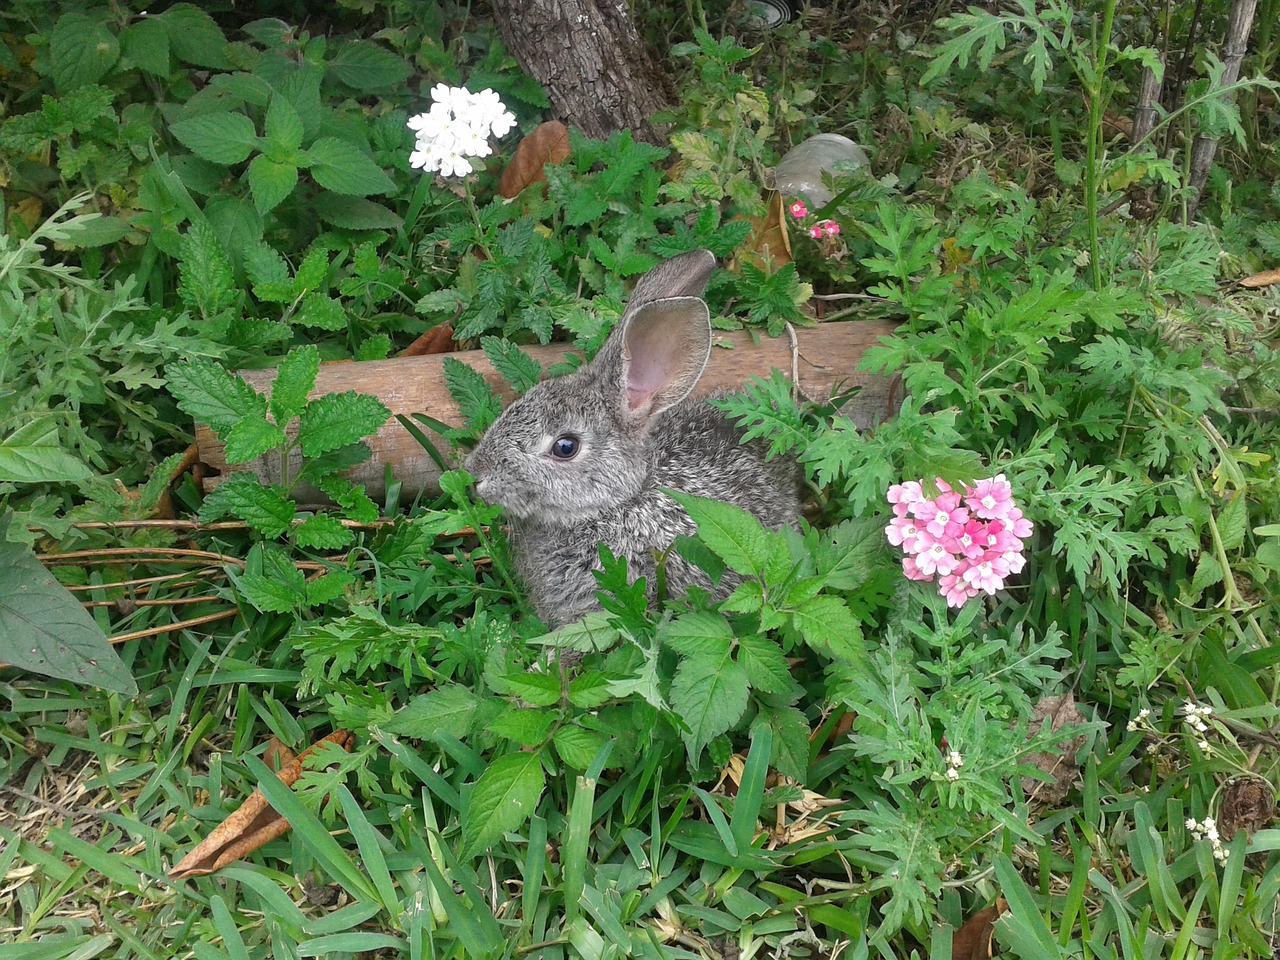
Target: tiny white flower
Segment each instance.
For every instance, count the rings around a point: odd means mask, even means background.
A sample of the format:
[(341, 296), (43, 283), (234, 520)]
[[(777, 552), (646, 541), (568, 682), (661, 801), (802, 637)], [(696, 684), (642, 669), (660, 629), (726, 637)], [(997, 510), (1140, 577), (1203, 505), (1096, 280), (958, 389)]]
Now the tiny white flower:
[(1197, 830), (1199, 825), (1197, 821), (1193, 818), (1189, 818), (1185, 821), (1184, 825), (1188, 830), (1193, 831)]
[(1126, 728), (1127, 732), (1136, 732), (1138, 728), (1136, 722), (1131, 720), (1127, 723)]
[(960, 753), (955, 751), (949, 752), (948, 761), (949, 765), (957, 768), (963, 766), (963, 759)]
[(1138, 719), (1143, 720), (1147, 719), (1151, 714), (1151, 710), (1148, 708), (1142, 708), (1139, 712)]
[(1210, 750), (1210, 743), (1206, 740), (1203, 739), (1199, 741), (1198, 740), (1197, 745), (1201, 750), (1206, 751)]
[(1184, 702), (1183, 707), (1184, 712), (1189, 715), (1195, 715), (1197, 712), (1197, 704), (1192, 700), (1188, 700)]
[(946, 772), (946, 778), (950, 781), (957, 781), (960, 776), (959, 770), (954, 767), (949, 767)]

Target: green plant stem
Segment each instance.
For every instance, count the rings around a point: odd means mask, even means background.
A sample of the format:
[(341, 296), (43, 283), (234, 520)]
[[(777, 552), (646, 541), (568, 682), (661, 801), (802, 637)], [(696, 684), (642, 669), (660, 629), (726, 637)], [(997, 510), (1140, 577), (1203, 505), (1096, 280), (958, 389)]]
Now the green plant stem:
[(1102, 290), (1102, 275), (1099, 260), (1099, 242), (1097, 208), (1097, 196), (1100, 184), (1098, 163), (1103, 141), (1102, 127), (1106, 101), (1105, 93), (1106, 75), (1112, 28), (1117, 0), (1106, 0), (1101, 34), (1096, 40), (1096, 56), (1086, 85), (1089, 98), (1089, 128), (1088, 132), (1084, 204), (1090, 256), (1090, 282), (1095, 291)]

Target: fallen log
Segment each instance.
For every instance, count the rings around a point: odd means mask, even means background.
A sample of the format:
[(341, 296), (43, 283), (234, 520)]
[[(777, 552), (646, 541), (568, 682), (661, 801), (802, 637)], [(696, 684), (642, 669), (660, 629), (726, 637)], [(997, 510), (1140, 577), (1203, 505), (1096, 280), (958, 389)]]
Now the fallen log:
[[(718, 334), (710, 363), (694, 394), (737, 388), (754, 376), (767, 377), (774, 367), (797, 377), (800, 396), (818, 402), (859, 387), (843, 409), (861, 429), (872, 426), (893, 413), (902, 395), (896, 379), (857, 371), (856, 367), (864, 352), (895, 327), (888, 321), (832, 322), (796, 330), (797, 347), (794, 362), (789, 337), (770, 339), (748, 330)], [(311, 397), (349, 390), (376, 396), (395, 414), (423, 413), (443, 423), (461, 425), (463, 419), (442, 378), (444, 357), (452, 357), (476, 369), (509, 403), (513, 394), (480, 350), (375, 361), (329, 363), (321, 366)], [(362, 483), (375, 501), (385, 494), (385, 472), (388, 465), (406, 497), (438, 491), (439, 468), (429, 454), (393, 416), (367, 442), (374, 455), (347, 474), (353, 482)], [(273, 453), (243, 464), (227, 464), (224, 445), (205, 424), (195, 425), (201, 460), (218, 475), (204, 481), (209, 488), (234, 471), (250, 470), (269, 483), (279, 482), (279, 458)], [(564, 358), (566, 352), (563, 343), (521, 348), (546, 368)], [(275, 369), (239, 371), (239, 375), (258, 391), (266, 392), (275, 377)], [(443, 456), (452, 457), (447, 441), (422, 426)], [(302, 500), (318, 499), (313, 491), (296, 490)], [(299, 461), (291, 463), (291, 475), (297, 472)]]

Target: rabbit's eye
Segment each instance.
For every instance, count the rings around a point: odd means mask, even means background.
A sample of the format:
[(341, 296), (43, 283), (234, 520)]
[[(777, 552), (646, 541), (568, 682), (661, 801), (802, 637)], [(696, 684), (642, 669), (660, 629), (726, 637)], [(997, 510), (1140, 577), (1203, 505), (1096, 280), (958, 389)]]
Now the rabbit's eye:
[(563, 460), (570, 460), (579, 452), (580, 442), (578, 438), (570, 434), (564, 434), (554, 440), (551, 446), (551, 453), (553, 457)]

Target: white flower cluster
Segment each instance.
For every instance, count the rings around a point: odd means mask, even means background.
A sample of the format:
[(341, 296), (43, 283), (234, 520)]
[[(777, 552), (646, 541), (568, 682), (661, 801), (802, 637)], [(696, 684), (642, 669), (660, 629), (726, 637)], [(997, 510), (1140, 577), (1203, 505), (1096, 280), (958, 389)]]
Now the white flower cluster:
[(952, 751), (948, 754), (947, 761), (947, 769), (945, 775), (948, 780), (953, 782), (958, 780), (960, 776), (960, 769), (963, 765), (964, 761), (960, 753), (956, 751)]
[(1183, 704), (1184, 720), (1200, 737), (1197, 746), (1202, 750), (1210, 750), (1210, 744), (1205, 736), (1209, 729), (1206, 721), (1214, 712), (1212, 707), (1208, 705), (1199, 705), (1189, 699)]
[(439, 171), (445, 177), (464, 176), (472, 172), (471, 158), (483, 158), (493, 153), (487, 138), (504, 136), (517, 124), (514, 115), (507, 110), (496, 92), (487, 88), (475, 94), (462, 87), (450, 87), (442, 83), (435, 86), (431, 92), (433, 103), (430, 111), (410, 117), (406, 125), (416, 133), (415, 148), (410, 156), (410, 166), (429, 172)]
[(1196, 841), (1207, 839), (1211, 842), (1214, 858), (1220, 863), (1225, 863), (1228, 853), (1223, 846), (1214, 818), (1206, 817), (1203, 822), (1197, 822), (1194, 818), (1189, 818), (1185, 821), (1185, 825)]
[(1151, 715), (1152, 711), (1148, 708), (1141, 708), (1136, 719), (1129, 721), (1126, 728), (1129, 733), (1137, 732), (1141, 726), (1145, 726), (1145, 723)]

